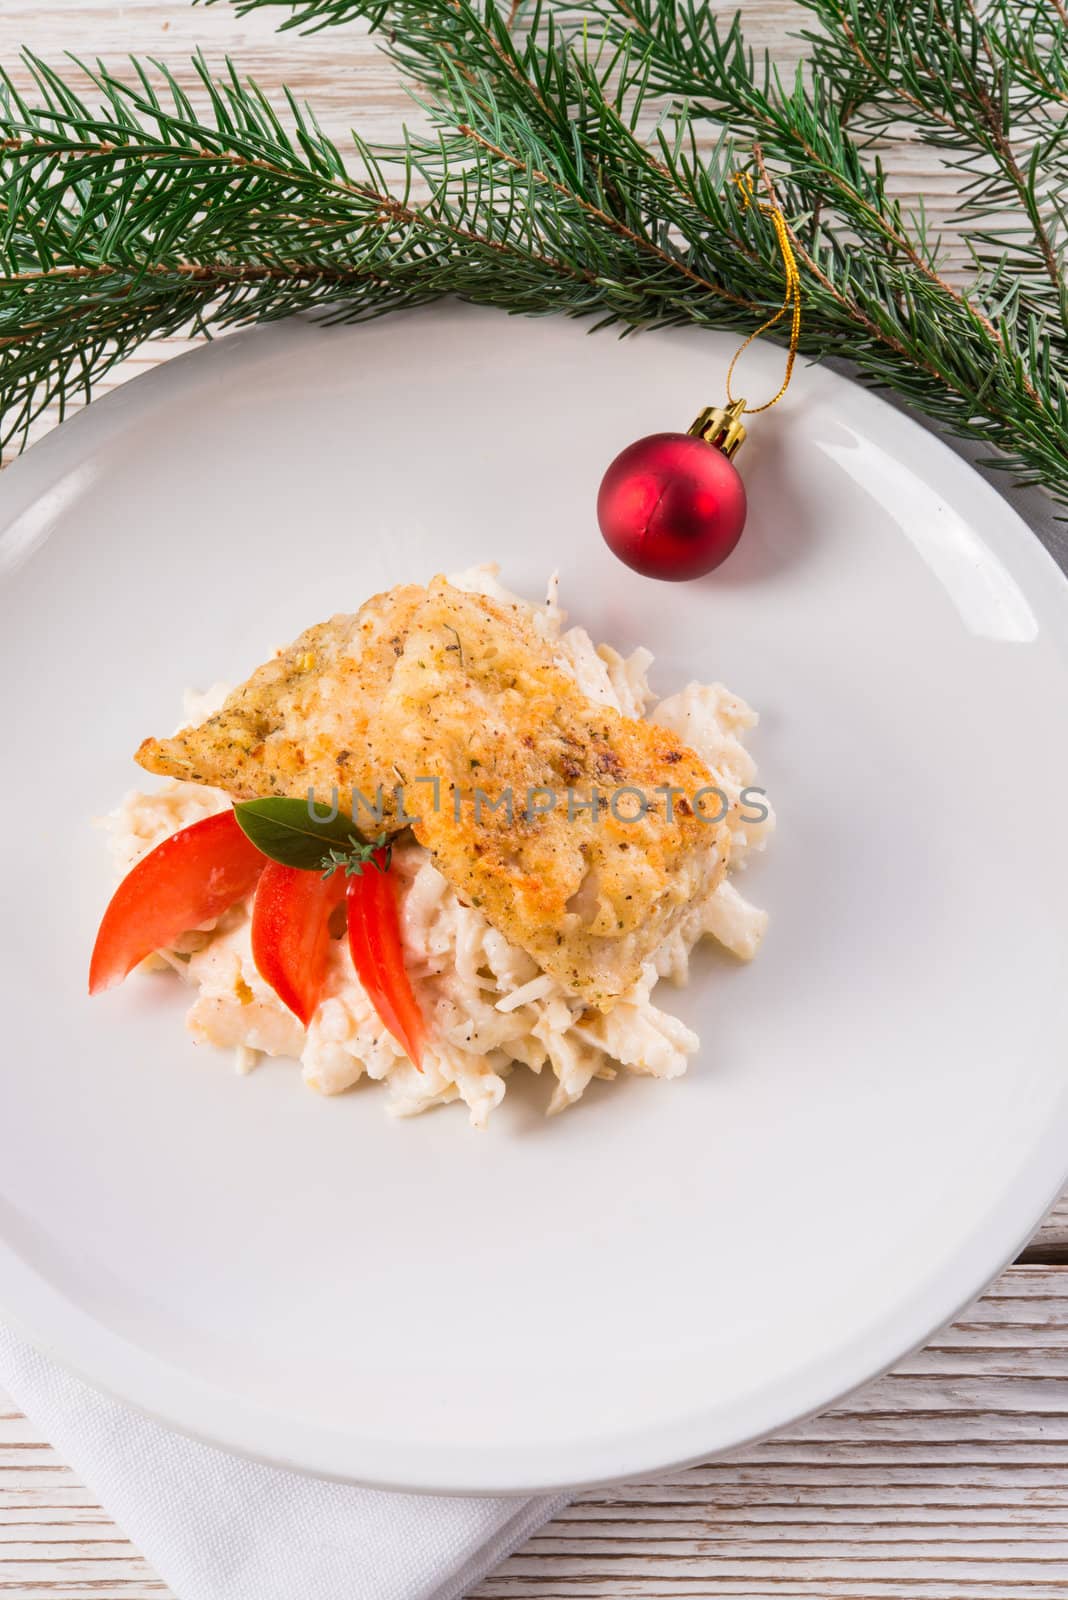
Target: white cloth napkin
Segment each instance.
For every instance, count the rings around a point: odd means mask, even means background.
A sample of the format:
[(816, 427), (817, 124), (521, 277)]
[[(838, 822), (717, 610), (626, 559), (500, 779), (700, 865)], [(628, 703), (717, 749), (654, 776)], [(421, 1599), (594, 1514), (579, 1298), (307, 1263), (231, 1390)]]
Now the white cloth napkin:
[(263, 1466), (181, 1436), (99, 1393), (0, 1326), (0, 1383), (79, 1475), (180, 1600), (458, 1600), (567, 1500), (566, 1496), (521, 1499), (430, 1497), (368, 1490)]

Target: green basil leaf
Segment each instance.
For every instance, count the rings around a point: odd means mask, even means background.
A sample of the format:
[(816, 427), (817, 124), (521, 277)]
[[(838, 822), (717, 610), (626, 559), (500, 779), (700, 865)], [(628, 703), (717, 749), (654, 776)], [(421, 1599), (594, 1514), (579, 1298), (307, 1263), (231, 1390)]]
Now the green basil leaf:
[(363, 842), (352, 819), (341, 813), (330, 820), (315, 816), (307, 800), (290, 797), (269, 797), (235, 804), (234, 813), (239, 826), (259, 851), (273, 861), (305, 870), (320, 870), (332, 846), (348, 847)]

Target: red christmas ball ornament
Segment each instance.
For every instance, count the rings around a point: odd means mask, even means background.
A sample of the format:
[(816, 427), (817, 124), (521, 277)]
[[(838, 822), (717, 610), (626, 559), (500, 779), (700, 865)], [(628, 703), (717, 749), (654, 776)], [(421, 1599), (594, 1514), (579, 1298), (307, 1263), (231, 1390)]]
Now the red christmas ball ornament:
[(746, 514), (746, 489), (731, 459), (746, 436), (740, 419), (745, 409), (744, 399), (725, 407), (705, 409), (687, 433), (669, 432), (649, 435), (630, 444), (615, 458), (604, 475), (597, 501), (598, 522), (607, 545), (626, 564), (643, 575), (664, 580), (681, 581), (703, 576), (720, 565), (733, 551), (743, 531)]
[[(623, 562), (646, 577), (679, 581), (703, 576), (718, 567), (734, 551), (746, 519), (746, 493), (732, 460), (747, 435), (741, 419), (748, 411), (763, 412), (777, 404), (789, 387), (801, 336), (801, 282), (789, 227), (770, 190), (766, 173), (760, 168), (769, 199), (756, 202), (754, 176), (747, 171), (733, 174), (743, 213), (753, 206), (772, 224), (782, 261), (785, 283), (782, 303), (736, 350), (726, 370), (727, 404), (703, 410), (687, 432), (650, 434), (627, 447), (611, 463), (601, 484), (596, 508), (604, 541)], [(738, 361), (754, 341), (790, 314), (790, 332), (783, 380), (775, 396), (753, 409), (731, 395), (731, 379)]]

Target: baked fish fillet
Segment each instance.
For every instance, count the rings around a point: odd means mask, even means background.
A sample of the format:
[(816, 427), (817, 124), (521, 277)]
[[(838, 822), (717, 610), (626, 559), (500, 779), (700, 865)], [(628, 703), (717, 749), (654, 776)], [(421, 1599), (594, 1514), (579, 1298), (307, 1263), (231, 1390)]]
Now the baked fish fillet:
[(415, 585), (398, 587), (373, 597), (353, 615), (340, 615), (308, 629), (228, 696), (221, 709), (198, 726), (184, 729), (170, 738), (144, 740), (135, 758), (149, 772), (219, 787), (238, 800), (278, 794), (305, 798), (310, 788), (325, 807), (336, 789), (346, 804), (354, 787), (374, 801), (377, 782), (383, 784), (383, 832), (398, 832), (393, 794), (398, 779), (389, 769), (381, 776), (369, 753), (368, 730), (385, 692), (413, 618), (426, 599), (426, 590)]
[[(217, 786), (238, 799), (274, 794), (346, 798), (353, 786), (372, 799), (380, 786), (387, 805), (381, 828), (392, 833), (408, 824), (458, 894), (571, 992), (602, 1008), (631, 985), (692, 902), (709, 895), (725, 871), (728, 828), (694, 814), (693, 795), (712, 782), (708, 769), (673, 733), (592, 702), (559, 666), (523, 608), (462, 591), (438, 576), (426, 589), (405, 585), (373, 598), (353, 616), (340, 616), (312, 628), (234, 691), (217, 714), (169, 739), (144, 741), (136, 757), (149, 771)], [(396, 785), (401, 784), (407, 813), (396, 810)]]
[[(368, 736), (379, 770), (393, 764), (406, 776), (409, 810), (420, 814), (412, 830), (458, 893), (572, 993), (601, 1008), (630, 986), (693, 901), (708, 895), (724, 873), (728, 842), (726, 824), (701, 820), (688, 799), (712, 782), (707, 767), (671, 733), (591, 701), (553, 659), (551, 646), (536, 632), (523, 609), (460, 590), (436, 577), (415, 617)], [(412, 777), (440, 780), (436, 810), (430, 784), (413, 791)], [(716, 799), (705, 797), (708, 813), (716, 816)], [(680, 792), (668, 806), (667, 785)], [(645, 814), (627, 819), (645, 801)]]

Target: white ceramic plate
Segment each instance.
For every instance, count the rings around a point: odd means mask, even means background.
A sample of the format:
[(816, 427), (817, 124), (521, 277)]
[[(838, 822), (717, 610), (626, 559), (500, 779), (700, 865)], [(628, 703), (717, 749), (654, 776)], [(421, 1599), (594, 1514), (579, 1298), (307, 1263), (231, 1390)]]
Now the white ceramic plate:
[[(180, 1428), (252, 1455), (373, 1484), (505, 1492), (623, 1477), (733, 1447), (834, 1400), (923, 1340), (988, 1280), (1034, 1226), (1068, 1170), (1066, 753), (1068, 586), (1030, 532), (987, 485), (917, 426), (827, 370), (799, 370), (787, 402), (755, 424), (741, 459), (752, 506), (745, 540), (725, 569), (698, 585), (655, 585), (617, 564), (598, 539), (593, 506), (600, 473), (620, 445), (719, 400), (732, 340), (682, 332), (618, 341), (561, 320), (524, 321), (452, 307), (340, 330), (294, 322), (230, 339), (129, 385), (38, 446), (0, 480), (0, 656), (7, 696), (0, 834), (3, 849), (0, 1308), (41, 1345), (100, 1385)], [(748, 888), (773, 916), (763, 955), (747, 970), (707, 953), (678, 1005), (704, 1042), (683, 1081), (598, 1084), (563, 1118), (543, 1120), (547, 1085), (519, 1075), (485, 1134), (472, 1132), (462, 1106), (395, 1123), (374, 1086), (328, 1101), (305, 1090), (292, 1063), (271, 1062), (246, 1079), (184, 1035), (179, 985), (138, 979), (90, 1004), (84, 992), (88, 952), (110, 882), (103, 842), (89, 823), (140, 778), (130, 756), (143, 735), (173, 725), (184, 686), (237, 678), (304, 626), (392, 584), (491, 558), (530, 596), (558, 565), (567, 606), (598, 637), (655, 650), (657, 689), (720, 676), (764, 715), (754, 746), (781, 823)], [(777, 386), (781, 353), (757, 349), (746, 362), (752, 392)]]

